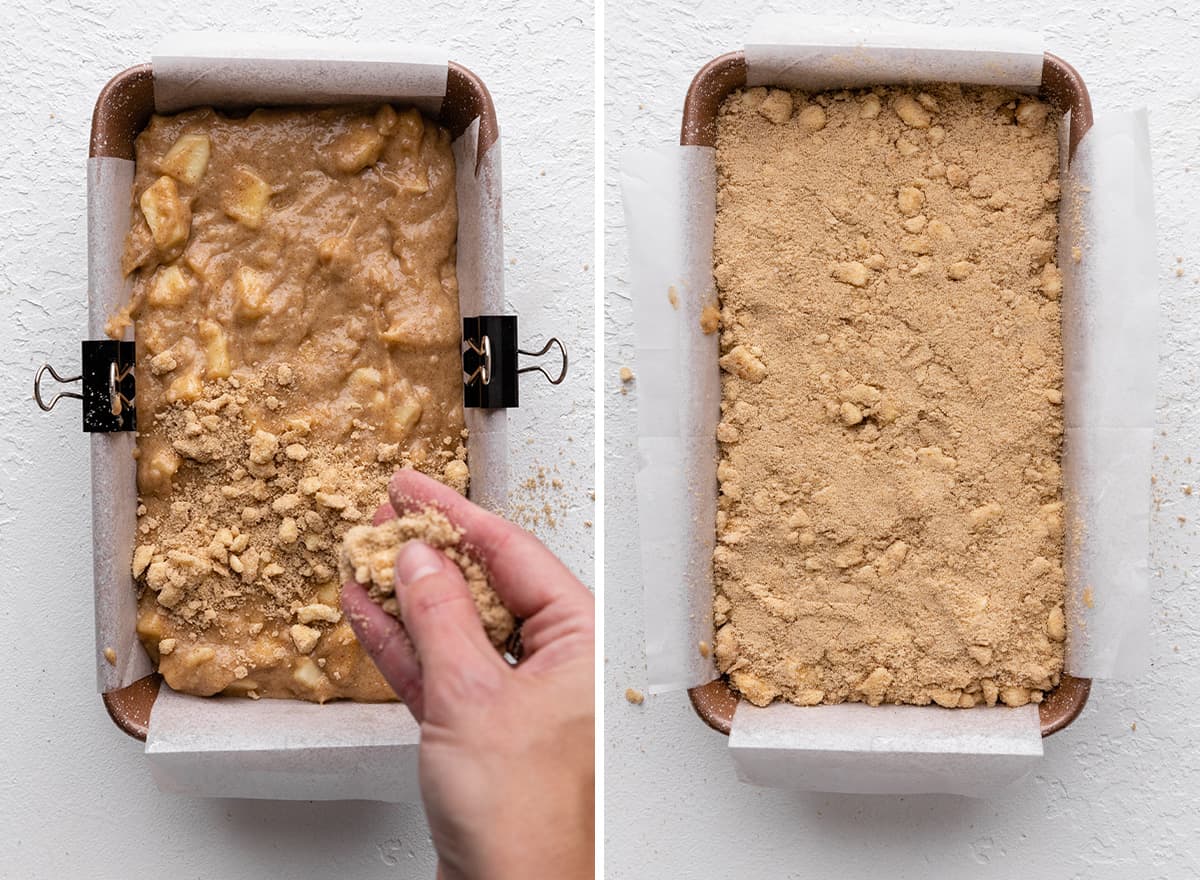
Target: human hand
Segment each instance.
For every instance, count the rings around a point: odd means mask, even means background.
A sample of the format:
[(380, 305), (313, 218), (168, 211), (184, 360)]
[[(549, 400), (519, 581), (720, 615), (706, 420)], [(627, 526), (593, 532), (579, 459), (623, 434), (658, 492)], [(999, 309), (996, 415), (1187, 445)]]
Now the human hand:
[(488, 641), (466, 583), (454, 562), (422, 542), (409, 542), (397, 556), (395, 588), (403, 625), (371, 600), (362, 586), (352, 582), (343, 585), (342, 605), (362, 645), (421, 726), (419, 778), (442, 880), (501, 880), (534, 877), (581, 878), (593, 876), (594, 812), (594, 603), (592, 595), (551, 552), (525, 530), (479, 508), (444, 485), (411, 470), (401, 470), (389, 482), (389, 502), (375, 514), (376, 525), (406, 510), (435, 506), (463, 531), (463, 542), (486, 565), (492, 585), (507, 608), (522, 621), (523, 659), (513, 668)]

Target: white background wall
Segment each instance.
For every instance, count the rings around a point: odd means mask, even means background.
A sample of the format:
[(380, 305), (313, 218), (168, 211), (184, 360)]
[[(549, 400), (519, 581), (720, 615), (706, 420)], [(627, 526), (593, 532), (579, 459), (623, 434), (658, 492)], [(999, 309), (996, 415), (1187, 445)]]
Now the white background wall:
[[(86, 445), (73, 410), (42, 417), (28, 398), (32, 371), (41, 361), (74, 364), (85, 313), (84, 163), (92, 104), (109, 75), (146, 58), (157, 33), (214, 26), (440, 43), (487, 82), (497, 103), (504, 138), (508, 293), (529, 339), (559, 332), (572, 347), (572, 379), (553, 394), (527, 381), (522, 411), (514, 417), (514, 482), (555, 461), (563, 469), (568, 516), (542, 537), (590, 583), (591, 427), (591, 6), (584, 2), (280, 3), (218, 2), (182, 9), (166, 2), (1, 2), (0, 9), (0, 334), (0, 641), (9, 687), (0, 736), (0, 821), (6, 844), (0, 877), (136, 876), (169, 868), (180, 877), (427, 877), (433, 862), (423, 817), (417, 806), (196, 801), (157, 793), (136, 744), (112, 727), (94, 690)], [(816, 11), (880, 14), (946, 24), (991, 23), (1042, 29), (1051, 48), (1081, 69), (1098, 110), (1146, 104), (1152, 114), (1163, 316), (1158, 485), (1163, 501), (1154, 523), (1155, 651), (1148, 674), (1130, 684), (1097, 683), (1082, 719), (1050, 740), (1041, 770), (990, 801), (805, 795), (746, 788), (733, 779), (721, 737), (700, 726), (681, 694), (628, 706), (622, 692), (644, 678), (632, 484), (636, 394), (619, 396), (616, 369), (633, 362), (620, 204), (613, 173), (622, 146), (673, 142), (686, 85), (704, 60), (741, 44), (747, 22), (728, 3), (608, 3), (605, 366), (607, 522), (607, 854), (611, 878), (875, 876), (1187, 877), (1197, 875), (1200, 761), (1195, 706), (1200, 697), (1200, 625), (1194, 597), (1200, 494), (1185, 498), (1181, 485), (1200, 481), (1194, 395), (1200, 358), (1192, 314), (1200, 299), (1198, 122), (1200, 12), (1182, 4), (1053, 2), (978, 5), (964, 0), (824, 3)], [(738, 7), (785, 10), (783, 3)], [(1173, 273), (1180, 255), (1186, 278)]]
[(87, 444), (74, 402), (44, 416), (29, 398), (34, 368), (47, 360), (69, 371), (77, 365), (86, 312), (85, 165), (92, 108), (102, 84), (125, 67), (148, 60), (152, 45), (163, 31), (213, 28), (439, 44), (485, 80), (497, 105), (503, 140), (507, 292), (526, 341), (559, 334), (569, 348), (573, 366), (567, 383), (552, 391), (535, 375), (522, 382), (523, 407), (511, 417), (513, 485), (556, 464), (565, 488), (517, 496), (567, 510), (554, 528), (538, 531), (586, 582), (592, 585), (592, 508), (593, 240), (593, 25), (591, 4), (578, 0), (528, 4), (514, 2), (253, 2), (234, 0), (200, 3), (0, 0), (0, 445), (0, 647), (7, 693), (0, 712), (0, 878), (137, 877), (221, 878), (432, 877), (434, 858), (420, 807), (348, 803), (326, 804), (191, 800), (158, 793), (148, 774), (139, 744), (112, 726), (95, 691)]
[[(1200, 453), (1195, 396), (1200, 354), (1195, 316), (1200, 300), (1200, 129), (1197, 114), (1200, 8), (1190, 3), (974, 2), (967, 0), (828, 1), (821, 4), (655, 0), (608, 4), (606, 56), (606, 449), (606, 769), (608, 877), (616, 878), (1012, 878), (1172, 878), (1200, 876), (1200, 729), (1195, 716), (1200, 694), (1200, 618), (1196, 605), (1196, 563), (1200, 542), (1200, 493), (1184, 497), (1181, 485), (1200, 482)], [(622, 696), (627, 685), (642, 686), (645, 676), (633, 485), (637, 395), (619, 395), (618, 366), (634, 367), (623, 223), (615, 172), (623, 147), (677, 142), (681, 107), (690, 77), (710, 58), (743, 45), (749, 16), (758, 10), (880, 15), (927, 23), (1012, 25), (1043, 31), (1049, 49), (1079, 68), (1098, 112), (1144, 104), (1150, 108), (1158, 224), (1158, 287), (1162, 302), (1162, 354), (1158, 403), (1157, 491), (1163, 500), (1153, 522), (1154, 649), (1148, 673), (1133, 683), (1097, 683), (1081, 719), (1046, 741), (1046, 757), (1032, 777), (984, 802), (938, 796), (880, 797), (803, 794), (745, 787), (736, 781), (726, 754), (726, 739), (702, 726), (682, 694), (647, 698), (643, 706), (631, 706)], [(1184, 279), (1175, 276), (1176, 256), (1183, 257)]]

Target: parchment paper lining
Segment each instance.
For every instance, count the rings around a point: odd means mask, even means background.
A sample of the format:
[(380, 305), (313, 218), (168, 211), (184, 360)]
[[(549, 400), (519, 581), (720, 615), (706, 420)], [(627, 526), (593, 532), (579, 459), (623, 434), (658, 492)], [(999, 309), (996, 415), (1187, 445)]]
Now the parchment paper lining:
[[(416, 800), (415, 749), (419, 734), (410, 712), (403, 705), (355, 704), (319, 707), (278, 700), (210, 699), (174, 693), (164, 685), (152, 711), (146, 748), (156, 780), (165, 789), (197, 795), (317, 799), (352, 797), (385, 800)], [(163, 111), (204, 103), (235, 107), (275, 103), (328, 104), (338, 95), (354, 102), (373, 99), (419, 104), (434, 113), (445, 93), (447, 64), (441, 52), (401, 46), (375, 47), (257, 36), (261, 58), (238, 56), (236, 65), (219, 62), (210, 54), (191, 59), (172, 53), (180, 45), (199, 50), (221, 44), (224, 35), (207, 35), (197, 44), (170, 37), (155, 56), (156, 100), (168, 101)], [(132, 434), (92, 435), (92, 489), (98, 683), (101, 693), (122, 688), (153, 670), (135, 632), (137, 596), (128, 565), (135, 538), (136, 486)], [(454, 143), (459, 214), (457, 266), (462, 314), (501, 313), (504, 308), (499, 141), (490, 147), (476, 170), (479, 122), (477, 118)], [(105, 157), (89, 159), (89, 338), (104, 338), (104, 323), (129, 297), (131, 285), (119, 270), (120, 256), (130, 217), (133, 161)], [(465, 411), (471, 480), (470, 498), (497, 511), (507, 504), (508, 450), (506, 412)], [(117, 661), (109, 665), (102, 653), (112, 647)], [(164, 75), (159, 59), (168, 59)], [(268, 42), (279, 51), (262, 49)]]
[(867, 706), (861, 703), (824, 706), (806, 714), (803, 726), (796, 724), (796, 706), (777, 703), (765, 708), (739, 707), (728, 743), (740, 780), (753, 784), (843, 793), (906, 794), (937, 792), (979, 797), (1029, 772), (1043, 754), (1036, 707), (1032, 703), (1020, 708), (984, 707), (962, 711), (936, 710), (910, 706)]
[(966, 27), (942, 28), (876, 18), (803, 16), (780, 14), (762, 16), (754, 21), (745, 46), (748, 86), (771, 85), (811, 90), (868, 86), (887, 83), (952, 82), (999, 85), (1026, 91), (1036, 90), (1041, 82), (1044, 49), (1041, 34), (1014, 29)]
[(399, 43), (362, 44), (335, 38), (314, 39), (288, 35), (201, 32), (168, 34), (156, 47), (153, 56), (155, 106), (158, 112), (169, 113), (210, 104), (236, 108), (289, 104), (311, 105), (384, 101), (402, 96), (405, 102), (431, 114), (437, 114), (447, 89), (448, 57), (441, 48)]
[(1079, 145), (1063, 189), (1058, 262), (1064, 273), (1063, 319), (1064, 367), (1064, 462), (1068, 638), (1065, 670), (1080, 677), (1130, 679), (1144, 671), (1149, 657), (1150, 584), (1148, 567), (1155, 390), (1158, 356), (1158, 328), (1153, 197), (1147, 118), (1143, 110), (1099, 115)]
[[(97, 683), (100, 693), (118, 689), (153, 672), (153, 667), (136, 634), (136, 594), (130, 566), (136, 535), (136, 494), (135, 438), (132, 433), (91, 434), (92, 527), (96, 640)], [(119, 268), (123, 242), (130, 225), (134, 161), (113, 158), (92, 158), (88, 160), (88, 222), (89, 294), (88, 339), (104, 339), (106, 320), (128, 300), (132, 285)], [(113, 649), (117, 662), (110, 664), (103, 655), (106, 648)]]
[(269, 700), (269, 724), (287, 735), (262, 735), (262, 712), (246, 711), (246, 699), (227, 697), (201, 698), (179, 694), (164, 686), (155, 703), (154, 714), (173, 719), (202, 714), (203, 725), (195, 728), (175, 723), (152, 723), (146, 749), (152, 774), (160, 789), (187, 795), (315, 800), (360, 799), (413, 803), (420, 798), (417, 774), (418, 725), (404, 705), (338, 702), (322, 706), (301, 701)]
[[(1099, 117), (1064, 177), (1060, 264), (1065, 269), (1064, 315), (1067, 421), (1064, 472), (1068, 513), (1068, 672), (1088, 678), (1126, 674), (1146, 655), (1140, 633), (1146, 631), (1149, 492), (1156, 356), (1153, 218), (1144, 113)], [(637, 480), (646, 617), (648, 689), (657, 692), (701, 685), (717, 676), (711, 661), (699, 658), (697, 643), (711, 640), (712, 550), (715, 527), (715, 435), (720, 397), (716, 339), (701, 336), (697, 312), (714, 295), (711, 281), (715, 151), (710, 147), (677, 146), (627, 156), (622, 181), (630, 243), (639, 399), (639, 469)], [(842, 791), (944, 791), (981, 796), (1028, 771), (1042, 750), (1036, 710), (952, 711), (906, 705), (865, 717), (853, 707), (776, 705), (761, 710), (742, 701), (735, 714), (729, 748), (745, 782)], [(1030, 87), (1040, 83), (1042, 58), (1040, 37), (982, 30), (956, 31), (872, 22), (841, 31), (805, 18), (772, 16), (752, 29), (756, 44), (747, 46), (748, 81), (822, 89), (860, 83), (855, 72), (870, 71), (870, 84), (936, 79)], [(910, 755), (911, 731), (940, 753), (988, 756), (951, 778)], [(855, 69), (811, 70), (832, 58), (855, 58)], [(842, 762), (831, 777), (831, 753), (845, 751), (871, 760)], [(667, 304), (667, 287), (678, 287), (679, 311)], [(1082, 262), (1073, 265), (1071, 249), (1082, 235)], [(872, 46), (863, 36), (872, 32), (885, 35)]]
[[(713, 678), (712, 663), (697, 650), (700, 640), (711, 642), (712, 559), (716, 510), (715, 473), (717, 454), (715, 435), (720, 394), (717, 336), (699, 333), (699, 317), (703, 304), (716, 301), (711, 272), (712, 237), (715, 214), (715, 154), (711, 149), (685, 147), (631, 157), (622, 175), (627, 223), (634, 252), (632, 261), (638, 373), (639, 469), (636, 479), (640, 526), (650, 692), (678, 690)], [(669, 302), (668, 291), (676, 287), (678, 311)], [(685, 191), (679, 183), (695, 180), (695, 186)], [(686, 229), (693, 233), (687, 242), (680, 233)]]

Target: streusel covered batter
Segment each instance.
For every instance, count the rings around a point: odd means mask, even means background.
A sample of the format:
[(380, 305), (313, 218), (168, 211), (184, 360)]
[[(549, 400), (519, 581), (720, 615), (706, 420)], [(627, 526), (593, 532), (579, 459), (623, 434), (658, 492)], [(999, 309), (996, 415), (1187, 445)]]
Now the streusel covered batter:
[(1057, 267), (1058, 115), (1038, 99), (999, 90), (936, 86), (922, 90), (887, 88), (814, 94), (757, 88), (731, 94), (720, 111), (714, 270), (723, 311), (706, 313), (704, 332), (721, 331), (723, 390), (715, 611), (717, 664), (743, 696), (760, 706), (779, 698), (802, 704), (849, 701), (936, 704), (949, 707), (1036, 702), (1061, 676), (1064, 642), (1060, 447), (1062, 434), (1061, 278)]

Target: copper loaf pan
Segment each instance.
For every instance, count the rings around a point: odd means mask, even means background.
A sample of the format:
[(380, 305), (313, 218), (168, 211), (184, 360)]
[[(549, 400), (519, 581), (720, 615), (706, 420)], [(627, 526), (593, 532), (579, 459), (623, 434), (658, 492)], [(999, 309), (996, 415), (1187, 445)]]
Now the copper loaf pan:
[[(101, 91), (94, 109), (89, 151), (89, 157), (107, 157), (135, 160), (134, 142), (154, 113), (154, 75), (150, 64), (143, 64), (123, 71), (110, 80)], [(450, 131), (452, 138), (460, 137), (474, 119), (479, 118), (478, 158), (497, 141), (499, 132), (496, 114), (490, 94), (482, 81), (468, 69), (450, 61), (448, 67), (447, 90), (436, 119)], [(161, 684), (161, 677), (156, 672), (120, 689), (102, 695), (105, 707), (116, 725), (132, 737), (144, 741), (147, 737), (150, 715)]]
[[(725, 98), (735, 90), (747, 84), (747, 63), (743, 52), (734, 52), (717, 57), (705, 65), (693, 79), (685, 99), (680, 145), (716, 147), (718, 111)], [(1090, 99), (1086, 86), (1075, 69), (1057, 56), (1048, 53), (1044, 56), (1040, 96), (1061, 112), (1071, 111), (1067, 158), (1072, 158), (1081, 139), (1092, 125), (1093, 117)], [(1039, 707), (1042, 737), (1049, 736), (1070, 724), (1081, 712), (1087, 700), (1091, 684), (1090, 680), (1063, 675), (1058, 686), (1047, 692)], [(689, 696), (696, 712), (704, 722), (717, 731), (728, 735), (739, 698), (723, 677), (689, 690)]]

